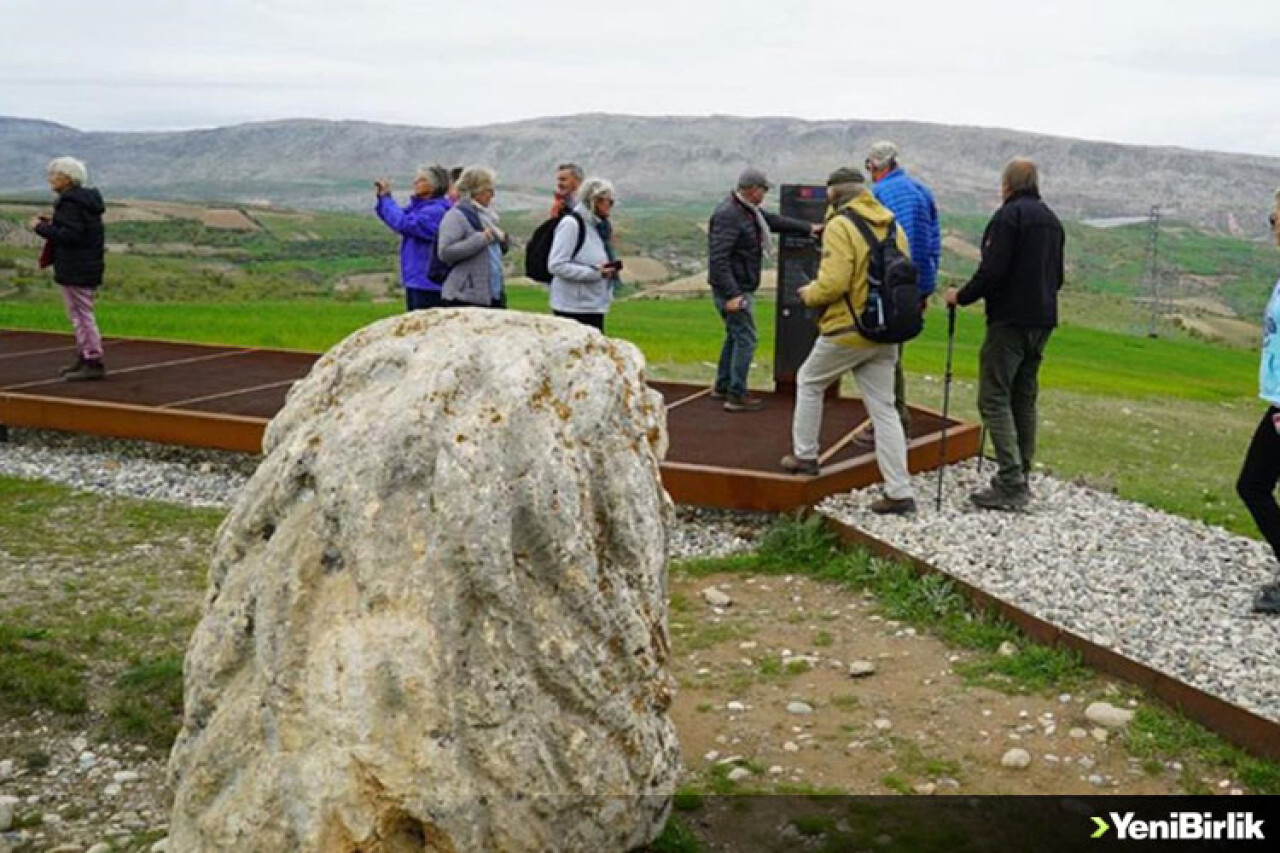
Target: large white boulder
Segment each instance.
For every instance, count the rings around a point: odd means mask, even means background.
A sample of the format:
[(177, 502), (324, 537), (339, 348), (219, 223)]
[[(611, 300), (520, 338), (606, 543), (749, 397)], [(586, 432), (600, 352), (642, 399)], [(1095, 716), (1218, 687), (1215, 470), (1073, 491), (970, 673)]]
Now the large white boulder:
[(219, 532), (204, 613), (186, 657), (184, 726), (169, 760), (174, 802), (169, 849), (184, 852), (625, 851), (650, 842), (662, 828), (679, 772), (678, 745), (668, 712), (673, 686), (667, 671), (665, 552), (671, 505), (658, 476), (666, 439), (663, 400), (643, 383), (643, 359), (637, 349), (567, 320), (475, 309), (417, 312), (383, 321), (354, 334), (321, 359), (266, 432), (264, 461)]

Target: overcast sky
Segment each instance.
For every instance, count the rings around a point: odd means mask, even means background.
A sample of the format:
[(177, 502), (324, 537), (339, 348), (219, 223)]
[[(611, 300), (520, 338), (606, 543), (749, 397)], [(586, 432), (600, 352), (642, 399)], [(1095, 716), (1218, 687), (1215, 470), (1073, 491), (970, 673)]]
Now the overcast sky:
[(809, 119), (901, 119), (1003, 127), (1077, 137), (1280, 155), (1280, 0), (948, 0), (813, 0), (809, 2), (738, 0), (644, 0), (626, 3), (493, 0), (202, 0), (61, 0), (0, 0), (0, 114), (48, 119), (86, 130), (184, 129), (290, 117), (369, 120), (419, 125), (462, 126), (575, 113), (786, 115)]

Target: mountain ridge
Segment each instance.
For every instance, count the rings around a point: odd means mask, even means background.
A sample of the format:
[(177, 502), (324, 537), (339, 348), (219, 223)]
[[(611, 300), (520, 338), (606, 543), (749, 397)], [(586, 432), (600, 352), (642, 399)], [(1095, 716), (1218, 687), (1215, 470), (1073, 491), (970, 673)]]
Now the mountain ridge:
[(1144, 215), (1156, 203), (1170, 214), (1210, 229), (1256, 238), (1266, 234), (1265, 212), (1280, 181), (1280, 157), (1086, 140), (998, 128), (898, 120), (808, 120), (786, 117), (660, 116), (584, 113), (458, 128), (308, 118), (282, 119), (192, 130), (126, 132), (84, 131), (46, 120), (0, 116), (0, 193), (24, 193), (44, 191), (43, 167), (51, 157), (69, 153), (87, 161), (93, 181), (110, 194), (217, 201), (253, 201), (300, 207), (350, 209), (367, 206), (372, 178), (388, 175), (403, 189), (418, 163), (434, 161), (451, 165), (483, 162), (498, 169), (500, 186), (549, 193), (555, 164), (568, 159), (582, 163), (588, 172), (612, 178), (623, 194), (650, 198), (705, 199), (725, 191), (747, 164), (764, 168), (775, 182), (821, 182), (836, 165), (860, 164), (872, 142), (887, 137), (898, 143), (906, 169), (932, 186), (944, 211), (980, 212), (996, 206), (999, 171), (1011, 156), (1024, 153), (1040, 162), (1045, 199), (1062, 215), (1073, 218)]

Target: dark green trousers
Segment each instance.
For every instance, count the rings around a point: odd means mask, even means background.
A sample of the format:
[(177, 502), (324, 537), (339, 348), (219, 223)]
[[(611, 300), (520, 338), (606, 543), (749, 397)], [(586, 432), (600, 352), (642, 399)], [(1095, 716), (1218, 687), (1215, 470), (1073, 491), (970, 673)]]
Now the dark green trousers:
[(984, 425), (994, 448), (998, 468), (995, 483), (998, 488), (1014, 491), (1023, 489), (1032, 466), (1036, 446), (1038, 373), (1045, 348), (1053, 329), (1019, 327), (998, 323), (988, 323), (980, 358), (980, 374), (978, 405)]

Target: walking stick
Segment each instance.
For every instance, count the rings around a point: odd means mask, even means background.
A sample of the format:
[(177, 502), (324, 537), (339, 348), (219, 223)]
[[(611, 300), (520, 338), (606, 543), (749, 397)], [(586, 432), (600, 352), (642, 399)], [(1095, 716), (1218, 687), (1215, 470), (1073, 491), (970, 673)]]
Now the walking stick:
[(935, 511), (941, 511), (944, 473), (947, 462), (949, 400), (953, 375), (952, 368), (954, 343), (956, 326), (956, 306), (948, 306), (947, 348), (944, 381), (944, 391), (942, 417), (943, 421), (941, 443), (941, 456), (938, 472), (938, 478)]

